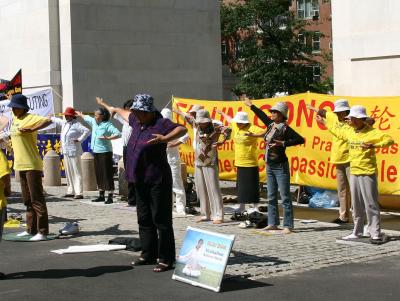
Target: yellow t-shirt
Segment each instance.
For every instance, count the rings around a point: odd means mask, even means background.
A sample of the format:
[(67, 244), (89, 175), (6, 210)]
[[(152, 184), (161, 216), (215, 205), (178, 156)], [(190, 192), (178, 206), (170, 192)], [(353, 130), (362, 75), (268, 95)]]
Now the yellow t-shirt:
[(10, 171), (7, 158), (6, 157), (3, 152), (3, 151), (0, 150), (0, 208), (5, 208), (7, 204), (7, 202), (6, 198), (4, 194), (4, 189), (5, 187), (3, 182), (1, 179), (4, 176), (10, 173)]
[(382, 132), (367, 125), (359, 131), (355, 131), (352, 127), (350, 129), (344, 128), (338, 128), (327, 124), (329, 131), (336, 136), (336, 137), (347, 141), (349, 148), (350, 173), (354, 175), (371, 175), (377, 172), (376, 154), (375, 149), (369, 149), (365, 150), (361, 148), (361, 144), (366, 143), (371, 143), (378, 147), (387, 147), (394, 143), (392, 137)]
[(236, 123), (232, 123), (231, 125), (232, 129), (232, 138), (235, 144), (235, 166), (240, 167), (253, 167), (258, 166), (257, 154), (256, 149), (257, 151), (257, 137), (250, 137), (245, 135), (245, 133), (250, 133), (259, 134), (263, 130), (251, 124), (247, 129), (239, 129)]
[[(332, 139), (331, 158), (331, 162), (337, 164), (344, 164), (350, 162), (349, 155), (349, 149), (348, 144), (346, 140), (340, 139), (333, 135)], [(327, 127), (333, 127), (348, 130), (353, 128), (345, 122), (340, 122), (336, 114), (332, 112), (326, 112), (326, 123)]]
[(37, 115), (26, 113), (21, 118), (17, 118), (14, 114), (13, 116), (13, 120), (10, 131), (11, 139), (14, 155), (14, 170), (42, 170), (43, 166), (42, 161), (37, 148), (37, 131), (31, 132), (27, 132), (23, 133), (19, 131), (19, 128), (29, 128), (37, 126), (40, 122), (41, 123), (49, 119), (44, 117)]

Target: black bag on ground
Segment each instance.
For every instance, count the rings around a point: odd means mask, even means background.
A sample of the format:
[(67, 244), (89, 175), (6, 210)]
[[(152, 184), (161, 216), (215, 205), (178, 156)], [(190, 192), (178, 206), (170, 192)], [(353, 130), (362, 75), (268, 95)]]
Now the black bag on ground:
[(113, 245), (126, 245), (126, 250), (137, 252), (137, 251), (141, 251), (141, 245), (140, 240), (139, 238), (123, 237), (117, 237), (110, 240), (109, 239), (109, 244)]
[(258, 211), (253, 211), (247, 215), (247, 220), (248, 220), (255, 225), (255, 228), (263, 228), (267, 226), (268, 222), (268, 216)]

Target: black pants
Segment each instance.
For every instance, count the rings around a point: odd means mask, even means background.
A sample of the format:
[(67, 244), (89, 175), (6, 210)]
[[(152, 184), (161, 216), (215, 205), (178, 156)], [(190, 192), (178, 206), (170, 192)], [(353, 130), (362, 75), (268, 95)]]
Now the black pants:
[[(128, 182), (128, 204), (134, 206), (136, 205), (135, 186), (134, 183)], [(127, 151), (127, 146), (124, 146), (123, 149), (123, 160), (125, 171), (126, 169)]]
[(139, 228), (139, 233), (142, 249), (141, 257), (148, 261), (153, 261), (158, 258), (161, 263), (171, 264), (175, 262), (175, 243), (172, 222), (172, 180), (166, 183), (154, 184), (135, 183), (136, 198), (137, 206), (137, 213)]

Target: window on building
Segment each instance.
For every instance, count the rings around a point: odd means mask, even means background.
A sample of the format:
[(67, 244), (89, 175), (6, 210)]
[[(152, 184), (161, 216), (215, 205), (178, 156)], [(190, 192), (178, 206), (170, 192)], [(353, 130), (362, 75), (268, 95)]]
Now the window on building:
[(298, 34), (298, 42), (302, 43), (302, 44), (306, 45), (306, 38), (304, 34)]
[(321, 80), (321, 67), (318, 65), (316, 65), (312, 67), (313, 71), (313, 77), (314, 81), (318, 82), (319, 81)]
[(221, 46), (222, 63), (225, 64), (227, 63), (228, 59), (228, 53), (226, 41), (222, 41)]
[(319, 5), (318, 0), (297, 0), (297, 17), (301, 19), (318, 19), (319, 15)]
[(240, 56), (243, 49), (243, 46), (241, 41), (239, 40), (238, 39), (235, 43), (235, 48), (236, 58), (238, 59)]
[(321, 35), (320, 32), (314, 32), (313, 36), (312, 37), (312, 51), (315, 52), (320, 52), (320, 39)]

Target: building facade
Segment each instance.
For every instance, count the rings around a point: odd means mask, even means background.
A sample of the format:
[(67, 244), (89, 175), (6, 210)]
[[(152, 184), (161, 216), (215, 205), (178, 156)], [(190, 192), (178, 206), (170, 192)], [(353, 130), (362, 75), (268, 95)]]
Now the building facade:
[(313, 66), (313, 75), (316, 80), (328, 78), (333, 78), (332, 46), (332, 27), (331, 4), (331, 0), (292, 0), (290, 10), (300, 19), (307, 21), (308, 24), (306, 25), (305, 30), (313, 32), (311, 36), (305, 36), (299, 33), (299, 39), (311, 46), (316, 61), (317, 61), (321, 64)]
[(107, 1), (87, 0), (0, 0), (0, 25), (7, 43), (0, 48), (1, 78), (10, 78), (22, 67), (24, 93), (29, 93), (32, 87), (52, 87), (62, 98), (56, 96), (55, 107), (59, 111), (68, 106), (73, 106), (80, 110), (91, 111), (95, 108), (95, 96), (102, 96), (116, 106), (139, 92), (151, 93), (155, 98), (157, 106), (161, 108), (171, 99), (171, 95), (190, 98), (211, 99), (222, 99), (222, 71), (220, 41), (220, 18), (219, 2), (215, 0), (177, 0), (173, 1), (121, 0)]
[[(304, 29), (308, 32), (314, 33), (306, 35), (299, 32), (298, 38), (310, 47), (318, 64), (311, 66), (314, 79), (318, 81), (333, 77), (332, 46), (332, 27), (331, 4), (331, 0), (288, 0), (289, 10), (298, 18), (307, 22), (307, 24)], [(237, 51), (240, 51), (236, 42), (229, 39), (222, 38), (221, 45), (223, 68), (223, 89), (224, 99), (234, 99), (237, 97), (232, 91), (235, 87), (237, 81), (231, 71), (234, 67), (231, 62), (230, 56), (235, 56)], [(224, 5), (241, 3), (245, 0), (223, 0)]]
[(398, 83), (400, 78), (400, 42), (398, 38), (400, 34), (400, 21), (399, 17), (400, 1), (396, 0), (384, 0), (380, 1), (370, 0), (353, 0), (349, 1), (337, 0), (332, 0), (333, 34), (333, 53), (335, 94), (354, 96), (387, 96), (400, 95), (400, 87)]

